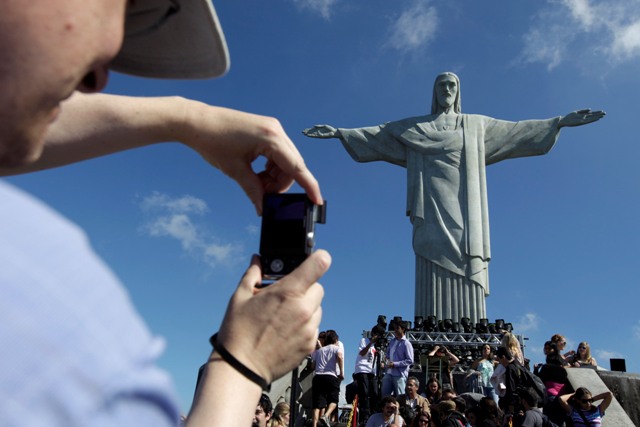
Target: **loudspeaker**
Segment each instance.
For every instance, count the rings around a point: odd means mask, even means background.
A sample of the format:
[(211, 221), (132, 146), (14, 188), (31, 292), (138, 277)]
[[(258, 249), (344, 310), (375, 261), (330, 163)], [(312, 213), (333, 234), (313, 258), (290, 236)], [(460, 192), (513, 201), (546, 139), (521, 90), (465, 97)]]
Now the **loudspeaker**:
[(611, 358), (610, 361), (610, 371), (626, 372), (626, 363), (625, 359), (617, 359)]

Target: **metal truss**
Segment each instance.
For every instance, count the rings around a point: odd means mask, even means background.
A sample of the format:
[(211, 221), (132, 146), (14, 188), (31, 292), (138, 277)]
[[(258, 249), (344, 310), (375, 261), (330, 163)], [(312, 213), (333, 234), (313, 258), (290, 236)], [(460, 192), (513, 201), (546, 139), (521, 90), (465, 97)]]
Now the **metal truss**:
[[(436, 331), (430, 332), (408, 330), (405, 334), (406, 338), (410, 341), (414, 349), (423, 348), (428, 346), (441, 345), (453, 346), (463, 348), (478, 348), (485, 344), (489, 344), (494, 349), (500, 346), (503, 334), (476, 333), (440, 332)], [(515, 335), (522, 346), (525, 338), (519, 335)], [(363, 337), (370, 338), (370, 331), (363, 331)], [(386, 338), (389, 339), (393, 338), (393, 332), (386, 332)]]
[[(429, 353), (436, 345), (448, 347), (461, 361), (451, 369), (455, 372), (463, 372), (468, 369), (472, 361), (481, 356), (481, 347), (486, 344), (490, 345), (494, 351), (501, 345), (503, 334), (478, 333), (442, 332), (436, 331), (430, 332), (422, 331), (408, 330), (405, 334), (407, 340), (413, 345), (416, 363), (411, 369), (412, 372), (422, 370), (420, 363), (420, 356)], [(387, 343), (393, 336), (393, 332), (390, 331), (385, 334), (386, 341), (379, 349), (384, 352)], [(524, 350), (524, 338), (522, 335), (515, 335)], [(371, 335), (369, 331), (363, 331), (363, 336), (367, 338)]]
[[(474, 348), (480, 347), (485, 344), (489, 344), (492, 347), (497, 348), (501, 345), (502, 334), (463, 333), (449, 332), (435, 332), (413, 331), (406, 331), (406, 338), (410, 341), (414, 348), (418, 348), (427, 346), (442, 345), (453, 346), (463, 348), (467, 347)], [(520, 342), (521, 337), (517, 336)]]

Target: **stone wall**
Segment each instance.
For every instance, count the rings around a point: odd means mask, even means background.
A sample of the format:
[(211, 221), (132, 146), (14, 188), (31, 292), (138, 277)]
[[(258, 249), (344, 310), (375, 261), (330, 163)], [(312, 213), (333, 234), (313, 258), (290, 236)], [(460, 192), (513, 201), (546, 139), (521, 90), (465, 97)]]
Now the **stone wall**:
[(608, 371), (597, 371), (598, 375), (609, 389), (636, 426), (640, 426), (640, 374), (636, 374)]

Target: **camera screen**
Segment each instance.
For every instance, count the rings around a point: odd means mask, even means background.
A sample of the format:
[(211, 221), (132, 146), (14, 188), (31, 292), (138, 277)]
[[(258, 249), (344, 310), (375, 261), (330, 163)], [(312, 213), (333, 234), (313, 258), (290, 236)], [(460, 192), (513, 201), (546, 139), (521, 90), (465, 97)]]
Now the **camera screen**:
[(306, 235), (305, 220), (305, 216), (307, 208), (306, 198), (303, 194), (301, 197), (292, 197), (298, 195), (286, 194), (276, 194), (265, 198), (263, 209), (263, 222), (261, 240), (261, 254), (267, 253), (285, 255), (296, 255), (304, 252)]

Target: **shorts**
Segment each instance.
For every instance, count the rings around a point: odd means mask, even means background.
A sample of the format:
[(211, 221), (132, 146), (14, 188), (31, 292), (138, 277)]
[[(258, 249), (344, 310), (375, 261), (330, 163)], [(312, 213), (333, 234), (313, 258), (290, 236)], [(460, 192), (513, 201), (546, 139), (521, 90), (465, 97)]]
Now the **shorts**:
[(312, 404), (313, 408), (326, 408), (329, 404), (333, 403), (337, 404), (339, 400), (340, 382), (338, 378), (332, 375), (324, 375), (320, 374), (313, 377), (312, 384)]

